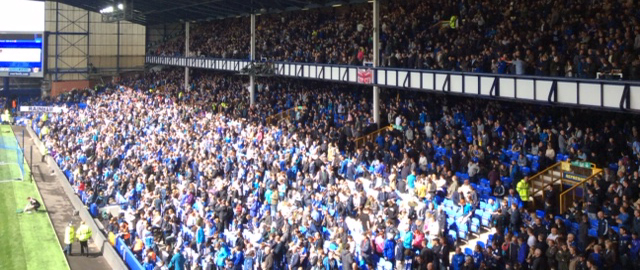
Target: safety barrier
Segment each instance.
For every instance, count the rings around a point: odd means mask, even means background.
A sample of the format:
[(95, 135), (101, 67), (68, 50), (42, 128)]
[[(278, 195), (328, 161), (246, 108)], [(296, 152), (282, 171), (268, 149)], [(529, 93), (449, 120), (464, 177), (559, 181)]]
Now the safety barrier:
[(130, 270), (145, 270), (133, 253), (120, 237), (116, 237), (115, 243), (114, 247)]
[(559, 201), (560, 213), (563, 214), (573, 203), (577, 198), (581, 198), (585, 196), (586, 190), (586, 184), (591, 180), (604, 174), (604, 170), (600, 169), (590, 176), (561, 193), (559, 197)]
[[(562, 181), (562, 176), (558, 177), (555, 173), (557, 169), (561, 168), (561, 162), (559, 162), (545, 169), (530, 177), (529, 176), (531, 193), (534, 198), (534, 202), (536, 202), (536, 197), (540, 196), (544, 198), (546, 190), (550, 186), (552, 187), (560, 182), (560, 188), (562, 192), (563, 186)], [(542, 205), (537, 205), (537, 207), (542, 207)], [(545, 180), (544, 176), (549, 177)]]
[(393, 126), (389, 124), (389, 126), (384, 127), (368, 134), (361, 137), (357, 138), (355, 142), (356, 144), (356, 149), (360, 149), (360, 148), (364, 147), (367, 142), (371, 142), (375, 141), (375, 140), (380, 133), (393, 130)]
[(267, 125), (276, 125), (282, 121), (286, 121), (290, 120), (292, 112), (296, 112), (300, 110), (304, 110), (307, 108), (304, 106), (298, 106), (280, 112), (276, 114), (267, 117), (266, 120)]

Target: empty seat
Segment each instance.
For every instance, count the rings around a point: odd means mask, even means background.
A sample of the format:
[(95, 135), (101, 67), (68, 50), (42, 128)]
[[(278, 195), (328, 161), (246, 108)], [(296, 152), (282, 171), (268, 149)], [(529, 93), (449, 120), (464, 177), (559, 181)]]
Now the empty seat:
[(485, 245), (486, 247), (485, 243), (481, 241), (478, 241), (476, 242), (478, 246), (479, 245), (482, 249), (485, 249)]
[[(472, 218), (477, 218), (479, 222), (479, 220), (483, 217), (481, 216), (485, 213), (482, 210), (478, 209), (474, 211)], [(480, 224), (480, 222), (477, 223)]]
[(481, 201), (480, 203), (480, 207), (478, 208), (483, 209), (487, 208), (487, 203)]
[(473, 252), (470, 248), (465, 248), (464, 252), (466, 256), (467, 255), (472, 256)]
[(487, 187), (491, 186), (490, 185), (490, 183), (488, 179), (484, 178), (483, 178), (481, 179), (480, 180), (480, 186)]
[(618, 234), (621, 233), (619, 231), (619, 227), (613, 226), (615, 227), (612, 227), (610, 228)]
[(458, 238), (461, 239), (465, 239), (466, 241), (468, 233), (468, 229), (466, 224), (458, 224)]
[(471, 232), (476, 233), (478, 233), (480, 225), (480, 220), (478, 218), (474, 217), (475, 218), (472, 218), (471, 228)]
[(482, 215), (481, 224), (482, 226), (486, 227), (490, 227), (491, 214), (490, 212), (486, 212)]
[(597, 228), (598, 226), (598, 220), (594, 219), (590, 219), (589, 222), (590, 220), (590, 228)]

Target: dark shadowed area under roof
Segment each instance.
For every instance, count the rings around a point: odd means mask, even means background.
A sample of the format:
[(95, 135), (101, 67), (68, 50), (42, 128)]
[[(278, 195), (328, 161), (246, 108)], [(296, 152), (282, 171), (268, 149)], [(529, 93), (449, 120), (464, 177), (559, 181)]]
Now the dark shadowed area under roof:
[(125, 0), (121, 1), (115, 0), (59, 0), (59, 3), (65, 4), (92, 11), (97, 12), (109, 6), (116, 6), (120, 3), (127, 3), (132, 2), (134, 13), (134, 18), (128, 21), (140, 24), (147, 25), (154, 25), (166, 23), (190, 21), (203, 21), (227, 18), (227, 17), (248, 16), (253, 11), (258, 14), (275, 13), (340, 5), (347, 4), (367, 2), (367, 0)]

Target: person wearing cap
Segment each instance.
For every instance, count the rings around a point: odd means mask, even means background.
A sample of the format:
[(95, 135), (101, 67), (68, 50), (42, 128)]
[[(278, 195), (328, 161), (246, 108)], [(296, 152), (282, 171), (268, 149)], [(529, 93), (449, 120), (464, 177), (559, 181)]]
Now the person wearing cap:
[(81, 255), (85, 255), (85, 250), (87, 251), (86, 256), (90, 255), (89, 254), (88, 244), (88, 240), (91, 238), (92, 232), (90, 228), (86, 225), (84, 221), (81, 221), (81, 224), (77, 231), (77, 238), (80, 244)]
[(71, 256), (72, 248), (72, 244), (74, 243), (75, 239), (75, 228), (72, 222), (69, 222), (68, 226), (65, 229), (64, 240), (65, 246), (64, 250), (64, 254), (68, 256)]

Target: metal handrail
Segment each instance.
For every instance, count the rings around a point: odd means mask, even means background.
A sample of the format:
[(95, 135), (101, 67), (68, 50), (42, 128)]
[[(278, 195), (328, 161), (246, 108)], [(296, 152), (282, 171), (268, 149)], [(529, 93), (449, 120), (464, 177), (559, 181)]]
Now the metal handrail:
[(550, 182), (546, 184), (545, 185), (544, 181), (540, 188), (536, 188), (538, 187), (533, 183), (537, 179), (541, 179), (543, 175), (545, 175), (549, 172), (554, 170), (561, 165), (561, 161), (554, 164), (541, 171), (530, 177), (529, 178), (531, 182), (530, 186), (532, 190), (531, 194), (534, 195), (534, 200), (535, 198), (535, 194), (540, 191), (542, 192), (543, 199), (545, 195), (545, 190), (548, 186), (552, 186), (556, 184), (559, 180), (562, 184), (562, 178), (561, 177), (557, 179), (556, 179), (554, 174), (552, 173), (550, 174), (551, 178)]
[(392, 130), (394, 126), (390, 125), (389, 125), (372, 132), (366, 135), (360, 137), (356, 139), (355, 144), (356, 142), (356, 149), (358, 149), (362, 147), (368, 141), (373, 137), (375, 141), (375, 136), (376, 138), (378, 134), (386, 130)]
[[(566, 190), (559, 195), (560, 207), (560, 212), (561, 214), (565, 212), (566, 210), (565, 201), (565, 197), (566, 197), (568, 193), (573, 191), (579, 187), (582, 186), (582, 187), (584, 191), (584, 186), (587, 182), (600, 175), (603, 174), (604, 170), (600, 169), (590, 176)], [(575, 192), (573, 192), (572, 200), (575, 201)]]
[(267, 117), (265, 122), (269, 125), (271, 125), (277, 123), (281, 121), (289, 118), (291, 110), (292, 111), (293, 110), (297, 111), (298, 109), (302, 109), (302, 110), (306, 109), (305, 105), (300, 108), (299, 106), (293, 106), (295, 107), (280, 112), (273, 115)]

